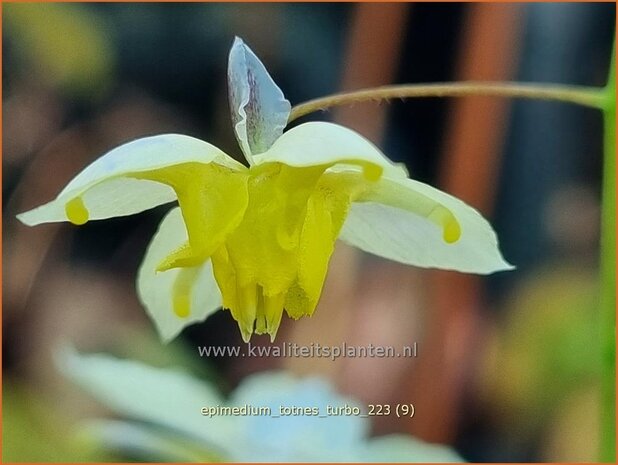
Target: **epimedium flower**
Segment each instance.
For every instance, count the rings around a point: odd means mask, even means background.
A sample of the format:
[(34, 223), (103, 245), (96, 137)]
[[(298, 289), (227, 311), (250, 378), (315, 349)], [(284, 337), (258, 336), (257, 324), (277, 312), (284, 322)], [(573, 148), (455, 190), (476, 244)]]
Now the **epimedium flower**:
[[(408, 435), (394, 434), (375, 437), (370, 436), (371, 425), (366, 410), (357, 400), (340, 394), (328, 380), (317, 377), (297, 377), (284, 371), (258, 373), (247, 377), (226, 397), (221, 394), (214, 383), (203, 380), (180, 367), (153, 367), (134, 360), (119, 359), (103, 354), (80, 354), (69, 347), (56, 353), (56, 362), (64, 375), (117, 415), (118, 419), (93, 419), (78, 425), (80, 435), (85, 440), (94, 441), (112, 451), (128, 454), (128, 458), (152, 462), (230, 462), (234, 463), (261, 462), (267, 463), (306, 462), (391, 462), (450, 463), (463, 461), (450, 447), (427, 443)], [(355, 408), (361, 414), (333, 414), (333, 409), (345, 407)], [(236, 409), (239, 414), (230, 414), (230, 409)]]
[(329, 261), (337, 238), (370, 253), (415, 266), (485, 274), (513, 268), (501, 256), (495, 234), (488, 222), (474, 209), (450, 195), (410, 178), (403, 167), (390, 161), (379, 149), (359, 134), (340, 125), (324, 122), (307, 122), (284, 132), (292, 108), (261, 62), (238, 37), (230, 50), (228, 70), (229, 98), (235, 135), (249, 166), (241, 164), (210, 143), (185, 135), (165, 134), (131, 141), (105, 154), (84, 169), (51, 202), (17, 216), (27, 226), (67, 220), (79, 226), (89, 221), (134, 214), (176, 200), (179, 206), (168, 213), (151, 242), (138, 274), (137, 285), (140, 298), (165, 342), (175, 337), (185, 326), (204, 319), (221, 306), (230, 310), (246, 342), (253, 333), (270, 335), (273, 341), (284, 311), (294, 319), (312, 314), (319, 300)]

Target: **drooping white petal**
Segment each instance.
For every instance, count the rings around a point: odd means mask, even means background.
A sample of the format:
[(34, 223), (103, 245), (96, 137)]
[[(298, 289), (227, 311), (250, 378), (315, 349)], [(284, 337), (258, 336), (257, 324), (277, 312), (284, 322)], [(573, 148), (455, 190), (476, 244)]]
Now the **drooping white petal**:
[(216, 417), (206, 418), (201, 415), (201, 407), (221, 405), (224, 401), (216, 390), (208, 384), (177, 368), (159, 368), (151, 367), (135, 361), (125, 360), (102, 354), (82, 355), (69, 348), (64, 348), (56, 357), (60, 369), (67, 376), (89, 392), (98, 400), (117, 413), (125, 417), (165, 427), (195, 438), (199, 438), (212, 444), (229, 444), (230, 430), (226, 417)]
[(407, 177), (405, 169), (389, 160), (375, 145), (355, 131), (336, 124), (325, 122), (308, 122), (300, 125), (284, 133), (271, 147), (267, 152), (254, 157), (255, 164), (278, 162), (297, 167), (303, 167), (319, 165), (361, 165), (366, 169), (373, 167), (378, 169), (378, 178), (382, 171), (386, 175), (392, 177)]
[(97, 159), (76, 176), (61, 192), (55, 200), (17, 216), (19, 220), (30, 226), (50, 222), (67, 221), (66, 205), (72, 200), (80, 198), (87, 213), (88, 219), (100, 219), (134, 214), (174, 200), (175, 194), (171, 187), (148, 180), (131, 178), (131, 174), (138, 173), (190, 162), (206, 164), (215, 163), (236, 170), (245, 169), (242, 165), (211, 144), (189, 136), (168, 134), (143, 138), (121, 145)]
[(229, 102), (235, 135), (247, 160), (252, 164), (252, 156), (266, 151), (281, 134), (287, 123), (291, 106), (281, 90), (275, 83), (260, 60), (240, 38), (236, 37), (229, 54), (228, 71)]
[(138, 273), (137, 284), (138, 295), (155, 325), (161, 338), (167, 343), (180, 333), (183, 328), (191, 324), (202, 321), (220, 307), (222, 303), (221, 295), (214, 277), (210, 259), (200, 266), (189, 268), (175, 268), (161, 272), (155, 271), (159, 264), (173, 251), (186, 242), (188, 237), (180, 208), (174, 208), (162, 221), (149, 246)]
[(383, 179), (352, 206), (340, 236), (342, 240), (367, 252), (407, 264), (428, 268), (436, 268), (482, 274), (512, 269), (512, 265), (506, 262), (499, 251), (497, 237), (490, 224), (474, 209), (458, 199), (426, 184), (408, 179)]

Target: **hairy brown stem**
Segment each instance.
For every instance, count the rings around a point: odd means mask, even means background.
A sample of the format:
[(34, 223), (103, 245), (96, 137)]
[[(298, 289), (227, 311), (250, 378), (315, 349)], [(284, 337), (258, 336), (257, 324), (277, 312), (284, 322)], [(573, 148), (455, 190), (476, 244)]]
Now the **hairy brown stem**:
[(288, 123), (300, 117), (316, 111), (323, 111), (333, 107), (371, 101), (377, 102), (397, 98), (458, 97), (471, 96), (487, 96), (534, 99), (559, 101), (591, 107), (599, 109), (603, 108), (604, 100), (601, 88), (592, 87), (545, 84), (493, 82), (482, 82), (470, 81), (464, 82), (398, 85), (392, 85), (335, 94), (311, 100), (293, 107), (289, 118)]

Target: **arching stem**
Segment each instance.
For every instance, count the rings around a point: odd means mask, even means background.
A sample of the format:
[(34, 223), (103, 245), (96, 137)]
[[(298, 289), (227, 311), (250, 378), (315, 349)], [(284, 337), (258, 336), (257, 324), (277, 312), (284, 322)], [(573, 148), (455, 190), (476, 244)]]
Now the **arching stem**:
[(377, 102), (393, 99), (440, 97), (486, 96), (549, 100), (565, 102), (599, 109), (603, 109), (605, 100), (603, 90), (594, 87), (498, 82), (471, 82), (464, 82), (419, 84), (385, 86), (336, 94), (311, 100), (293, 107), (288, 122), (292, 122), (302, 116), (318, 111), (323, 111), (336, 106), (349, 105), (371, 101)]

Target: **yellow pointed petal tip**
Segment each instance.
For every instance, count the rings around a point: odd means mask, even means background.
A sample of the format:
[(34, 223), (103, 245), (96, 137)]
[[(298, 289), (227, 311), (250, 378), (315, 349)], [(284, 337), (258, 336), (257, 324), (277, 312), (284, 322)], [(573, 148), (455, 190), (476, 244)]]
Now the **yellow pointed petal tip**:
[(271, 343), (273, 343), (275, 339), (281, 322), (285, 298), (285, 294), (279, 294), (272, 297), (264, 296), (263, 300), (264, 302), (264, 314), (266, 325), (266, 332), (269, 334)]
[(461, 228), (459, 223), (450, 210), (440, 205), (437, 205), (426, 218), (442, 228), (443, 232), (443, 240), (448, 244), (456, 243), (461, 238)]
[(198, 252), (191, 248), (190, 244), (187, 242), (171, 253), (158, 264), (156, 270), (158, 272), (164, 272), (176, 268), (194, 267), (202, 264), (210, 256), (206, 253)]
[(447, 244), (451, 244), (455, 243), (460, 240), (461, 234), (461, 228), (457, 220), (454, 217), (446, 223), (443, 227), (443, 239)]
[(175, 315), (181, 318), (188, 318), (191, 313), (191, 299), (193, 287), (198, 275), (199, 267), (181, 269), (176, 278), (172, 290), (172, 307)]
[(77, 197), (66, 203), (65, 208), (65, 212), (68, 219), (72, 224), (77, 225), (82, 225), (86, 223), (89, 219), (89, 213), (81, 197)]
[(184, 319), (189, 317), (191, 312), (191, 308), (189, 296), (185, 295), (175, 295), (174, 298), (173, 308), (175, 315), (179, 317)]
[(255, 285), (249, 285), (239, 289), (238, 296), (240, 309), (237, 320), (243, 341), (248, 343), (254, 331), (254, 327), (256, 319), (258, 306), (257, 290)]
[(245, 343), (249, 343), (252, 335), (253, 334), (252, 330), (248, 330), (248, 329), (244, 327), (239, 323), (239, 326), (242, 338)]
[(384, 171), (382, 167), (378, 165), (368, 163), (363, 165), (363, 174), (366, 180), (372, 182), (377, 182), (381, 177)]
[[(278, 294), (274, 296), (264, 296), (262, 286), (251, 286), (257, 289), (257, 298), (255, 312), (254, 314), (251, 306), (246, 308), (247, 311), (242, 313), (238, 321), (243, 339), (248, 342), (253, 332), (259, 335), (269, 334), (271, 343), (274, 341), (280, 325), (282, 317), (285, 298), (285, 293)], [(253, 321), (250, 320), (253, 314)]]

